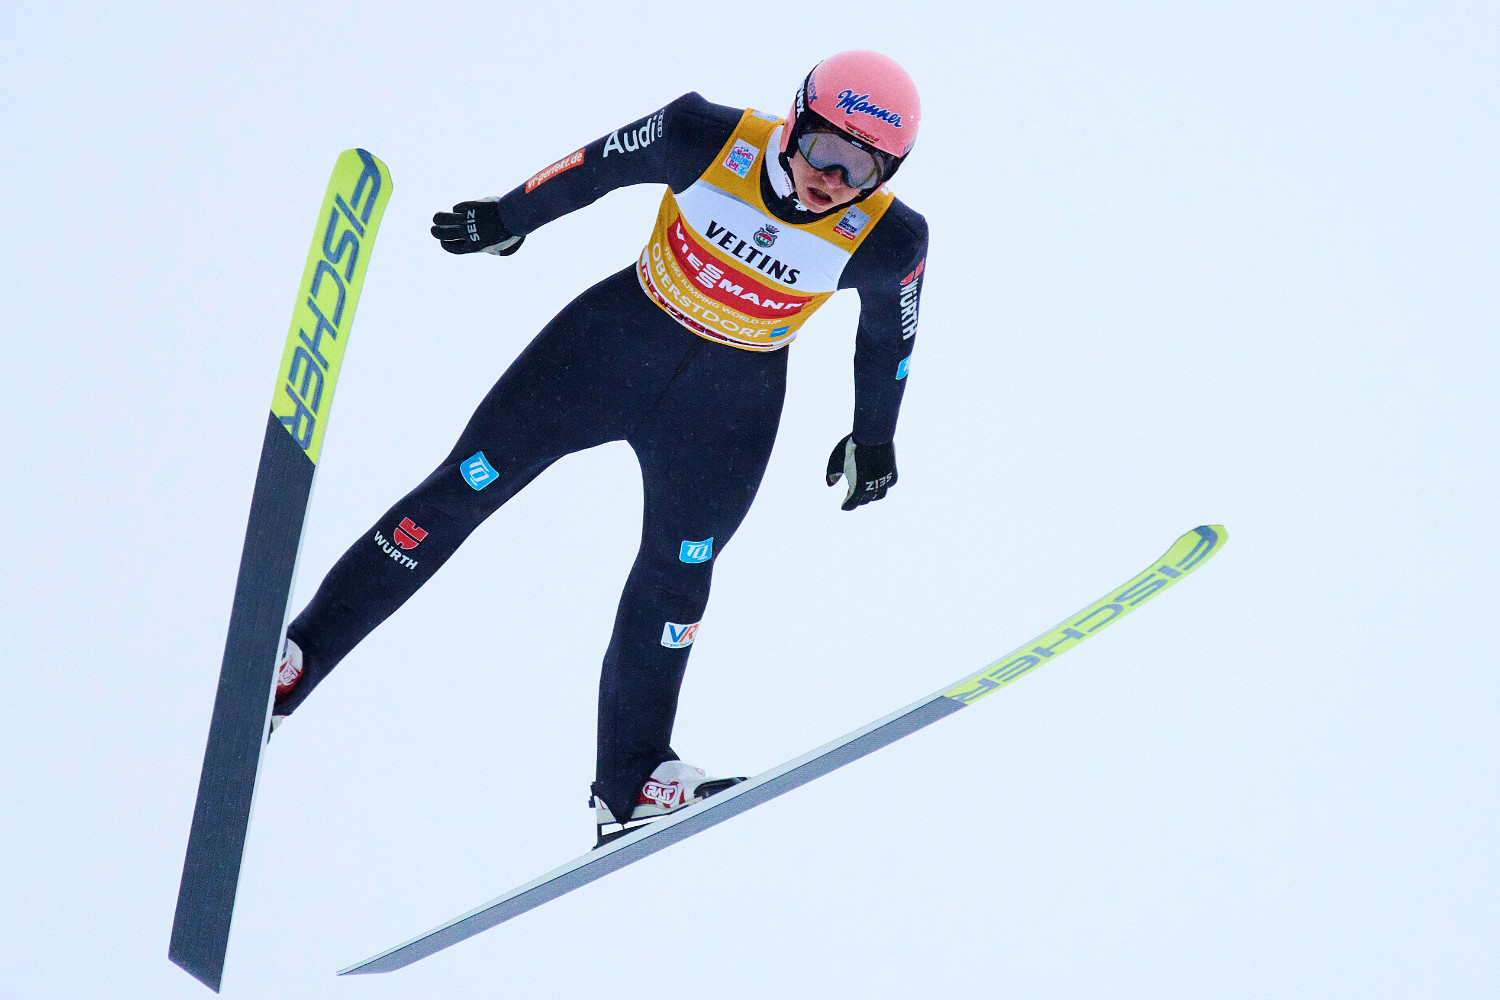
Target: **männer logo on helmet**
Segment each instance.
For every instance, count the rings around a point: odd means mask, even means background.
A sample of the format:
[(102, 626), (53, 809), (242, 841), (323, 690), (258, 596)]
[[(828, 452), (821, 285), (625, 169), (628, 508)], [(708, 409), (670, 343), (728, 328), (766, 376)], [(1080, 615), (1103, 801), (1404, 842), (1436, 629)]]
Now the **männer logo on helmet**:
[(846, 89), (839, 94), (835, 110), (843, 110), (847, 115), (857, 113), (866, 114), (888, 123), (898, 128), (902, 127), (902, 114), (869, 103), (869, 94), (856, 94), (851, 90)]

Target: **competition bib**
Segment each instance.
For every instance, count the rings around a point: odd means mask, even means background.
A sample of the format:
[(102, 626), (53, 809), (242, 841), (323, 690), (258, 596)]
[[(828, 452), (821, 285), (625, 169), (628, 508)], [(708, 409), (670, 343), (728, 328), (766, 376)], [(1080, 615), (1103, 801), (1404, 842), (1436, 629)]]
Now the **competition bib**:
[(782, 222), (769, 212), (761, 195), (760, 170), (779, 122), (748, 109), (714, 161), (693, 185), (677, 196), (669, 189), (664, 195), (652, 234), (638, 261), (637, 274), (646, 295), (677, 321), (700, 336), (748, 350), (776, 350), (789, 344), (809, 315), (831, 296), (851, 255), (895, 199), (885, 187), (861, 202), (805, 226)]

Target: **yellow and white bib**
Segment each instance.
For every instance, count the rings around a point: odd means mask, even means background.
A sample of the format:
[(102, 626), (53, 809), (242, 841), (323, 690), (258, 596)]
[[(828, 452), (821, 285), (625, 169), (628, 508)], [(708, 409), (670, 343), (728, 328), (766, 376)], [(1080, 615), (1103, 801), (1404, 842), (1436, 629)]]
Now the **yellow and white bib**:
[(807, 225), (791, 225), (770, 214), (761, 195), (760, 164), (781, 121), (748, 108), (717, 156), (695, 183), (678, 195), (666, 190), (650, 240), (638, 260), (637, 274), (644, 292), (662, 309), (697, 335), (747, 350), (768, 351), (787, 346), (807, 317), (832, 295), (851, 256), (895, 199), (884, 187), (860, 203)]

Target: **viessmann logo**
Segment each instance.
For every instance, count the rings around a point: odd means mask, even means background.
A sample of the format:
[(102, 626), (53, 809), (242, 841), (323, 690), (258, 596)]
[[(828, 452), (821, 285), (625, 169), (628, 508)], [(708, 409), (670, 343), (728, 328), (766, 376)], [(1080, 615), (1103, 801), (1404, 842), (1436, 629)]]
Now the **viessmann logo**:
[(278, 418), (304, 452), (311, 448), (324, 408), (324, 392), (331, 363), (325, 352), (337, 347), (345, 325), (349, 290), (361, 253), (366, 230), (380, 194), (383, 179), (378, 164), (367, 151), (355, 150), (364, 165), (346, 202), (342, 193), (336, 193), (326, 224), (321, 249), (304, 304), (311, 315), (311, 333), (303, 326), (298, 328), (300, 343), (295, 347), (283, 388), (293, 407), (290, 414), (278, 414)]

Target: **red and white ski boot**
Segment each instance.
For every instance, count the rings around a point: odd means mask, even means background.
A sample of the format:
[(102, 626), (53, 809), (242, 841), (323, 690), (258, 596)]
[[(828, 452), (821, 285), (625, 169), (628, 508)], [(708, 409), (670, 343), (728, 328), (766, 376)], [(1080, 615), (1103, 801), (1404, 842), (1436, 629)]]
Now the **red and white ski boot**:
[(616, 821), (611, 810), (596, 794), (589, 801), (596, 811), (597, 848), (652, 822), (744, 781), (746, 777), (710, 778), (703, 769), (675, 760), (661, 763), (643, 785), (629, 820), (623, 824)]
[[(291, 694), (303, 676), (304, 669), (302, 652), (297, 644), (288, 637), (275, 673), (275, 700), (281, 700)], [(269, 731), (273, 733), (287, 716), (275, 714), (273, 709)]]

